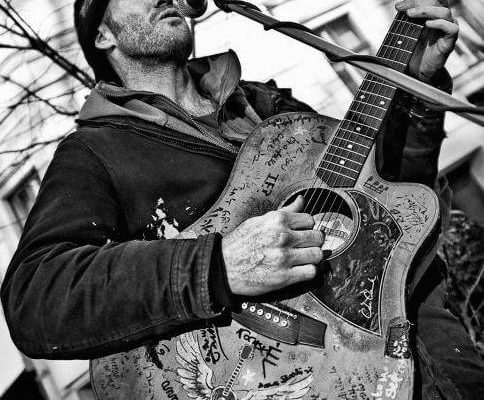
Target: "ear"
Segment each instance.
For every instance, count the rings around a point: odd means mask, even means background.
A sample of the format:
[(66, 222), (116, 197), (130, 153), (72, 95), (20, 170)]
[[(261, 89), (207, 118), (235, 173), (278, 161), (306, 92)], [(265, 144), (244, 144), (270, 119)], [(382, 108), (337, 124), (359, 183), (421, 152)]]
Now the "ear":
[(109, 50), (113, 49), (116, 45), (116, 41), (113, 34), (107, 26), (106, 24), (102, 23), (101, 24), (98, 30), (98, 33), (95, 40), (95, 47), (99, 50)]

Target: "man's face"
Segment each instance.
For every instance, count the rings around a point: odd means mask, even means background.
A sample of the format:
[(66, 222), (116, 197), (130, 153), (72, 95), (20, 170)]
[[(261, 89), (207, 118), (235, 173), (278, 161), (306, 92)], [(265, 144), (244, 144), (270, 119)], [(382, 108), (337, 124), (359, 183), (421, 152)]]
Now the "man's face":
[(166, 62), (171, 61), (182, 64), (188, 59), (193, 47), (193, 40), (191, 32), (185, 20), (173, 4), (173, 0), (111, 0), (106, 11), (105, 22), (115, 37), (118, 49), (125, 55), (131, 58)]

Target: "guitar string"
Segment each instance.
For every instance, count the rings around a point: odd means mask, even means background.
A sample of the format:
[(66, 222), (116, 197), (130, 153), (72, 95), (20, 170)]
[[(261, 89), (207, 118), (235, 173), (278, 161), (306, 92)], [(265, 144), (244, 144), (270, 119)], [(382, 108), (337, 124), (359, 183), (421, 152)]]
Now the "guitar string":
[[(388, 47), (392, 43), (391, 35), (394, 27), (393, 23), (378, 53), (378, 56), (392, 62), (407, 66), (411, 58), (412, 54), (408, 55), (400, 51), (402, 49), (392, 47)], [(378, 131), (369, 120), (369, 118), (375, 118), (379, 120), (379, 128), (381, 128), (381, 124), (383, 120), (366, 113), (364, 108), (366, 103), (371, 107), (370, 103), (363, 102), (361, 113), (363, 117), (358, 117), (356, 121), (353, 119), (354, 112), (359, 112), (360, 104), (356, 104), (356, 102), (360, 103), (355, 96), (347, 115), (351, 117), (349, 120), (357, 125), (362, 125), (374, 131), (370, 136), (372, 143), (372, 147), (375, 142), (377, 137)], [(357, 95), (368, 81), (369, 82), (370, 88), (369, 92), (373, 93), (370, 85), (374, 83), (377, 88), (377, 96), (381, 98), (381, 90), (384, 86), (381, 84), (381, 80), (374, 75), (368, 74), (359, 89)], [(420, 36), (421, 32), (421, 29), (415, 29), (410, 32), (411, 23), (404, 23), (404, 29), (408, 29), (407, 33), (404, 30), (404, 35), (415, 33), (415, 36)], [(334, 196), (333, 201), (329, 209), (330, 210), (335, 209), (335, 203), (339, 198), (339, 205), (336, 214), (340, 212), (344, 203), (342, 199)], [(404, 13), (400, 20), (400, 14), (395, 19), (396, 25), (401, 29), (402, 23), (400, 22), (409, 22)], [(388, 85), (390, 94), (387, 96), (393, 99), (397, 88)], [(347, 178), (351, 181), (352, 180), (356, 182), (361, 173), (361, 169), (364, 165), (364, 162), (360, 167), (355, 178)], [(343, 168), (350, 170), (353, 170), (343, 165), (343, 166), (339, 168), (339, 172), (333, 167), (333, 172), (344, 173)], [(334, 212), (329, 212), (328, 224), (333, 217)], [(390, 105), (389, 103), (383, 114), (383, 116), (388, 112)], [(395, 51), (395, 57), (392, 57), (392, 52)], [(343, 125), (347, 117), (342, 121), (341, 125)], [(325, 220), (325, 215), (319, 225)], [(403, 69), (401, 65), (399, 69)], [(329, 197), (328, 195), (325, 204)], [(338, 128), (337, 134), (340, 130)], [(333, 239), (333, 245), (334, 243), (335, 239)], [(349, 175), (347, 172), (345, 175)]]
[[(356, 178), (347, 178), (341, 179), (335, 167), (325, 168), (323, 167), (325, 159), (329, 149), (334, 148), (343, 152), (347, 152), (347, 150), (341, 148), (341, 142), (345, 141), (356, 144), (359, 147), (364, 147), (356, 137), (352, 141), (352, 137), (359, 134), (351, 130), (353, 125), (361, 124), (361, 121), (355, 120), (354, 114), (350, 114), (354, 104), (358, 111), (357, 97), (362, 91), (370, 93), (370, 100), (376, 87), (375, 98), (393, 98), (395, 94), (396, 88), (389, 85), (385, 85), (381, 79), (368, 72), (358, 90), (347, 114), (348, 118), (344, 118), (341, 122), (332, 140), (328, 146), (320, 164), (317, 169), (318, 172), (322, 171), (320, 176), (316, 175), (311, 186), (305, 189), (303, 197), (306, 199), (309, 190), (313, 190), (310, 199), (306, 203), (303, 211), (307, 212), (309, 206), (314, 199), (315, 193), (319, 190), (324, 190), (324, 187), (332, 188), (340, 179), (343, 187), (352, 181), (356, 183), (362, 167), (366, 162), (374, 145), (376, 140), (377, 132), (372, 135), (370, 148), (366, 150), (366, 156), (359, 151), (355, 152), (364, 159), (360, 172)], [(397, 37), (403, 37), (403, 45), (407, 39), (413, 40), (419, 37), (423, 28), (416, 29), (408, 22), (408, 18), (405, 13), (398, 13), (395, 18), (377, 54), (377, 55), (390, 61), (394, 61), (391, 56), (394, 49), (397, 60), (401, 54), (406, 52), (399, 50), (407, 50), (406, 45), (401, 48), (397, 48), (398, 41)], [(323, 223), (329, 223), (334, 213), (331, 212), (327, 221), (325, 216), (320, 220), (316, 229), (320, 229)], [(322, 193), (320, 193), (309, 214), (314, 215), (315, 209), (321, 200)], [(331, 195), (327, 193), (320, 211), (323, 212)], [(346, 121), (350, 122), (348, 131), (339, 136)], [(363, 110), (366, 104), (371, 108), (374, 104), (361, 101)], [(337, 213), (340, 211), (344, 200), (340, 198)], [(402, 59), (407, 65), (415, 49), (416, 43), (408, 60)], [(333, 202), (329, 209), (333, 208), (334, 204), (338, 197), (334, 194)], [(329, 173), (329, 179), (327, 183), (324, 179), (326, 173)], [(383, 114), (387, 113), (391, 104), (389, 104)], [(334, 177), (333, 182), (330, 182), (332, 173)], [(299, 298), (296, 301), (297, 305), (300, 301)], [(338, 140), (340, 145), (335, 144)], [(367, 136), (363, 135), (366, 141)], [(409, 41), (409, 46), (413, 43)], [(338, 178), (334, 172), (338, 174)], [(340, 166), (340, 173), (342, 169)]]
[[(380, 115), (377, 113), (366, 112), (365, 107), (371, 109), (377, 105), (371, 102), (359, 101), (355, 95), (355, 99), (350, 110), (351, 114), (349, 120), (356, 125), (365, 126), (366, 129), (358, 135), (366, 138), (369, 136), (374, 145), (379, 130), (371, 123), (371, 118), (378, 119), (377, 127), (380, 128), (383, 121), (378, 116), (384, 117), (391, 106), (390, 101), (382, 103), (386, 108), (381, 107), (383, 111)], [(411, 51), (395, 46), (399, 43), (392, 43), (393, 37), (398, 31), (390, 29), (386, 38), (378, 54), (381, 57), (394, 62), (400, 65), (399, 69), (404, 70), (409, 63), (415, 49), (416, 43)], [(377, 88), (376, 93), (377, 97), (388, 97), (392, 99), (396, 92), (396, 88), (389, 85), (385, 85), (385, 82), (373, 75), (366, 81), (371, 94), (376, 91), (370, 87), (373, 85)], [(423, 28), (416, 29), (411, 23), (401, 24), (408, 21), (407, 15), (403, 14), (402, 18), (398, 19), (397, 25), (404, 37), (420, 36)], [(366, 160), (362, 163), (355, 162), (359, 171), (354, 179), (348, 172), (346, 175), (350, 175), (350, 180), (357, 181)], [(334, 204), (337, 198), (335, 197), (329, 210), (335, 209)], [(363, 118), (354, 116), (354, 112), (363, 114)], [(343, 203), (342, 199), (339, 200), (338, 214)], [(365, 88), (365, 82), (360, 88), (358, 94)], [(339, 167), (339, 172), (343, 173), (343, 168)], [(382, 92), (387, 95), (382, 96)], [(395, 57), (392, 55), (395, 51)], [(350, 167), (344, 167), (350, 170)], [(400, 67), (404, 64), (404, 68)], [(356, 103), (356, 107), (352, 106)], [(370, 135), (366, 135), (367, 131)], [(347, 137), (343, 136), (344, 140)]]
[[(321, 170), (321, 175), (316, 174), (312, 185), (305, 190), (303, 196), (306, 200), (309, 190), (313, 190), (310, 198), (305, 205), (303, 211), (307, 212), (310, 204), (314, 199), (315, 193), (326, 186), (328, 190), (336, 185), (339, 179), (342, 187), (347, 186), (353, 181), (353, 185), (357, 182), (359, 175), (373, 148), (377, 137), (378, 131), (369, 136), (359, 134), (352, 128), (367, 123), (374, 130), (365, 112), (365, 106), (371, 108), (377, 105), (371, 103), (371, 95), (375, 94), (376, 99), (387, 97), (393, 99), (396, 91), (396, 87), (385, 85), (381, 79), (369, 72), (365, 77), (354, 98), (347, 114), (340, 124), (317, 169), (318, 174)], [(423, 28), (415, 29), (404, 13), (398, 13), (393, 22), (377, 54), (379, 57), (399, 63), (405, 60), (405, 66), (409, 62), (415, 48), (414, 46), (409, 57), (402, 57), (407, 49), (405, 44), (402, 49), (395, 46), (398, 42), (397, 37), (403, 37), (403, 45), (407, 39), (414, 39), (414, 35), (419, 37)], [(324, 162), (330, 149), (334, 148), (338, 154), (338, 150), (344, 154), (349, 152), (340, 147), (342, 141), (350, 142), (362, 147), (360, 135), (365, 139), (371, 139), (371, 147), (365, 151), (366, 155), (359, 151), (355, 152), (363, 157), (364, 161), (356, 177), (352, 178), (345, 176), (342, 180), (340, 173), (343, 168), (339, 166), (339, 173), (334, 165), (324, 169)], [(325, 208), (333, 193), (333, 200), (329, 210), (333, 209), (335, 203), (339, 198), (339, 203), (336, 214), (340, 212), (344, 203), (342, 199), (337, 197), (335, 192), (326, 193), (323, 204), (320, 208), (321, 213)], [(328, 219), (324, 214), (315, 229), (320, 229), (323, 223), (329, 224), (335, 213), (330, 211)], [(357, 96), (363, 92), (370, 93), (370, 103), (358, 100)], [(313, 215), (316, 208), (320, 202), (323, 192), (320, 192), (309, 213)], [(361, 104), (364, 117), (355, 118), (353, 111), (358, 111), (360, 106), (357, 102)], [(347, 133), (343, 127), (347, 120), (349, 123)], [(390, 100), (383, 114), (387, 113), (391, 104)], [(328, 182), (323, 178), (329, 173)], [(395, 61), (392, 55), (395, 50)], [(279, 318), (282, 313), (279, 309)], [(330, 181), (333, 174), (333, 182)], [(338, 140), (340, 145), (335, 144)]]
[[(378, 52), (378, 56), (394, 61), (390, 58), (392, 52), (391, 47), (385, 47), (385, 43), (392, 44), (392, 37), (389, 35), (400, 36), (404, 39), (413, 39), (413, 37), (408, 35), (420, 36), (421, 32), (412, 30), (412, 25), (405, 23), (408, 19), (404, 13), (399, 13), (395, 18)], [(380, 98), (388, 97), (393, 99), (396, 88), (383, 84), (381, 79), (379, 79), (374, 75), (368, 73), (365, 77), (361, 85), (358, 90), (347, 114), (348, 116), (357, 98), (356, 96), (365, 90), (372, 95), (376, 87), (375, 97)], [(347, 119), (345, 118), (341, 122), (331, 142), (328, 146), (325, 154), (322, 159), (320, 166), (324, 164), (325, 156), (331, 147), (342, 149), (335, 144), (337, 140), (341, 142), (345, 141), (356, 144), (360, 147), (363, 147), (357, 139), (351, 140), (353, 136), (357, 134), (353, 131), (348, 130), (348, 134), (338, 135)], [(324, 181), (324, 176), (328, 171), (331, 179), (331, 173), (336, 171), (334, 166), (333, 169), (325, 170), (322, 168), (323, 172), (320, 176), (316, 175), (312, 187), (314, 189), (310, 199), (305, 205), (305, 209), (307, 209), (318, 189), (323, 189), (325, 185), (328, 189), (335, 185), (338, 179), (335, 174), (334, 183)], [(364, 158), (363, 166), (366, 161), (376, 140), (377, 131), (371, 139), (372, 143), (368, 150), (366, 155), (356, 152), (360, 155)], [(321, 225), (325, 222), (329, 223), (333, 213), (331, 213), (327, 222), (324, 215), (315, 229), (321, 229)], [(310, 212), (314, 216), (314, 211), (321, 198), (322, 194), (320, 193)], [(361, 124), (361, 122), (356, 120), (351, 115), (349, 129), (353, 125)], [(299, 309), (302, 299), (300, 295), (296, 300), (294, 308)], [(324, 211), (330, 195), (326, 193), (326, 197), (320, 211)], [(347, 177), (342, 182), (343, 187), (346, 180), (357, 182), (358, 175), (355, 180)], [(343, 200), (341, 198), (337, 212), (339, 212), (343, 204)], [(400, 54), (398, 47), (396, 53), (397, 59)], [(330, 207), (331, 210), (337, 197), (334, 197), (333, 203)], [(385, 111), (385, 113), (389, 111), (390, 103)], [(305, 192), (305, 197), (310, 189), (309, 187)], [(318, 178), (320, 183), (317, 186)], [(374, 105), (368, 103), (370, 107)], [(397, 40), (393, 44), (397, 44)], [(415, 49), (414, 47), (412, 53)]]
[[(327, 186), (331, 187), (335, 186), (336, 183), (338, 179), (342, 180), (341, 179), (336, 177), (337, 173), (339, 176), (339, 172), (337, 172), (335, 167), (326, 168), (320, 166), (325, 165), (324, 164), (324, 162), (326, 158), (326, 154), (325, 154), (322, 160), (322, 165), (321, 163), (317, 170), (322, 170), (322, 176), (319, 177), (323, 179), (326, 172), (330, 172), (330, 177), (328, 178), (331, 178), (331, 172), (336, 172), (336, 174), (332, 174), (335, 178), (333, 182), (329, 181), (329, 180), (326, 182)], [(397, 19), (401, 16), (397, 14), (397, 16), (393, 22), (391, 27), (385, 38), (384, 42), (386, 42), (393, 28), (398, 24), (401, 22)], [(315, 209), (320, 201), (321, 201), (321, 193), (320, 193), (310, 212), (310, 214), (314, 214)], [(367, 75), (362, 85), (362, 88), (367, 81), (369, 85), (373, 80), (373, 76)], [(344, 125), (346, 118), (340, 123), (340, 124), (334, 138), (337, 139), (335, 138), (341, 139), (338, 134), (338, 132), (340, 132), (342, 125)], [(326, 208), (327, 202), (329, 198), (329, 194), (326, 194), (326, 198), (321, 208), (321, 212), (322, 211)], [(333, 140), (329, 145), (327, 151), (332, 147), (338, 148), (339, 147), (335, 145), (335, 140)], [(309, 201), (306, 206), (306, 210), (309, 204), (310, 204), (314, 197), (314, 195), (317, 191), (318, 190), (314, 190), (312, 195)], [(323, 216), (323, 219), (321, 220), (317, 229), (320, 229), (320, 227), (323, 222), (327, 222)], [(317, 179), (318, 177), (317, 176), (313, 185), (314, 186), (316, 186)], [(317, 189), (322, 189), (322, 185), (320, 183), (320, 187), (315, 188)], [(344, 134), (342, 139), (347, 139)], [(332, 217), (331, 213), (329, 217), (330, 220)], [(354, 104), (354, 100), (353, 99), (352, 105)], [(349, 110), (347, 115), (349, 115), (350, 111)], [(344, 179), (342, 183), (344, 186)], [(353, 119), (351, 120), (353, 123)], [(366, 79), (369, 78), (371, 79)], [(351, 106), (350, 109), (351, 111)], [(333, 203), (334, 205), (334, 200)]]
[[(394, 20), (390, 29), (385, 38), (384, 43), (387, 40), (391, 31), (399, 21), (398, 20), (399, 15), (397, 13), (397, 16)], [(320, 200), (322, 195), (320, 194), (317, 199), (317, 200), (314, 204), (310, 213), (313, 214), (315, 209), (317, 206)], [(339, 174), (336, 170), (334, 166), (331, 171), (331, 169), (329, 169), (321, 168), (323, 171), (323, 173), (321, 177), (322, 178), (324, 177), (324, 173), (328, 171), (329, 170), (331, 176), (331, 172), (335, 172)], [(338, 179), (337, 177), (336, 179), (336, 174), (332, 174), (335, 176), (334, 182), (329, 182), (331, 181), (326, 182), (329, 187), (335, 186), (335, 184)], [(326, 198), (322, 207), (321, 206), (321, 211), (323, 211), (326, 206), (327, 201), (329, 198), (329, 194), (326, 194)], [(337, 131), (335, 135), (335, 139), (337, 137), (341, 127), (344, 123), (346, 118), (340, 123), (340, 126)], [(323, 218), (319, 224), (318, 229), (320, 229), (320, 227), (323, 222), (326, 222), (324, 216)], [(308, 204), (313, 200), (314, 193), (316, 193), (316, 190), (315, 190)], [(367, 80), (366, 78), (370, 78), (369, 74), (365, 79), (362, 85), (362, 87)], [(329, 147), (333, 146), (334, 141), (334, 140), (330, 143)], [(326, 153), (322, 160), (324, 164)], [(368, 81), (372, 81), (374, 79), (368, 79)], [(333, 218), (330, 214), (329, 219)], [(318, 188), (319, 189), (323, 188), (322, 187), (322, 186)], [(334, 146), (334, 147), (338, 148), (338, 146)], [(315, 184), (313, 185), (316, 185), (316, 181)], [(320, 169), (320, 167), (317, 168)], [(349, 110), (348, 113), (349, 115)]]
[[(333, 173), (333, 182), (328, 181), (327, 184), (330, 187), (334, 187), (338, 180), (342, 180), (342, 185), (345, 186), (345, 183), (351, 183), (351, 181), (355, 181), (355, 178), (346, 176), (343, 180), (335, 175), (341, 176), (340, 172), (343, 172), (343, 168), (351, 169), (345, 166), (339, 166), (339, 172), (336, 168), (336, 164), (329, 160), (329, 158), (333, 158), (338, 155), (328, 157), (328, 150), (335, 148), (341, 151), (345, 151), (335, 144), (336, 140), (342, 140), (351, 139), (351, 137), (346, 137), (347, 135), (343, 133), (343, 135), (338, 135), (342, 130), (343, 125), (348, 121), (356, 125), (359, 124), (367, 125), (362, 123), (361, 117), (356, 120), (354, 118), (354, 111), (359, 112), (359, 106), (357, 98), (355, 97), (347, 114), (348, 118), (344, 118), (339, 127), (323, 158), (323, 162), (317, 170), (323, 170), (322, 179), (327, 171), (330, 173), (329, 179), (331, 179), (331, 173)], [(407, 24), (402, 24), (402, 22), (407, 22), (402, 18), (406, 14), (400, 13), (393, 22), (378, 53), (378, 56), (399, 63), (402, 61), (393, 60), (392, 56), (392, 51), (396, 50), (396, 59), (402, 53), (399, 48), (390, 47), (392, 42), (392, 34), (399, 28), (403, 27), (408, 30), (410, 29), (411, 25)], [(369, 92), (373, 93), (371, 87), (371, 83), (378, 87), (377, 97), (381, 97), (381, 85), (377, 85), (379, 80), (373, 74), (368, 74), (365, 78), (357, 93), (358, 94), (363, 89), (369, 89)], [(334, 209), (334, 205), (337, 200), (339, 200), (339, 205), (336, 213), (339, 213), (344, 202), (339, 198), (331, 193), (327, 195), (321, 208), (321, 212), (326, 208), (328, 200), (333, 196), (333, 200), (329, 210)], [(371, 130), (373, 127), (367, 118), (372, 117), (364, 111), (365, 104), (371, 107), (374, 104), (363, 102), (362, 113), (364, 116), (363, 121), (368, 123)], [(322, 224), (330, 221), (333, 217), (334, 212), (330, 212), (329, 214), (322, 217), (317, 228), (320, 229)], [(313, 214), (316, 207), (321, 200), (322, 193), (320, 193), (317, 200), (314, 204), (310, 213)], [(407, 36), (408, 31), (402, 30), (402, 36)], [(325, 161), (329, 164), (329, 168), (324, 166), (321, 168)], [(313, 200), (315, 189), (309, 203)], [(374, 141), (376, 135), (373, 134), (372, 141)], [(322, 189), (321, 183), (318, 189)], [(384, 111), (387, 112), (388, 108)], [(388, 43), (388, 45), (384, 44)]]

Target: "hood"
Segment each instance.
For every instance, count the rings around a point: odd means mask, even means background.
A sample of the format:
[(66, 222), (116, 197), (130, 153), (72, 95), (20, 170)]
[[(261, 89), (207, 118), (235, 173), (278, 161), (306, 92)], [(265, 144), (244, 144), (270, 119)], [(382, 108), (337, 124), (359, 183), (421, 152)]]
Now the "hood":
[[(180, 118), (179, 111), (174, 108), (173, 103), (168, 99), (161, 109), (150, 105), (139, 99), (154, 94), (149, 92), (130, 90), (104, 82), (99, 82), (88, 97), (79, 114), (78, 121), (85, 121), (101, 117), (121, 116), (136, 117), (162, 126), (166, 125), (170, 117)], [(241, 72), (240, 61), (235, 53), (231, 50), (227, 52), (202, 58), (193, 59), (188, 62), (188, 69), (201, 93), (207, 94), (215, 101), (219, 109), (233, 92), (240, 82)]]

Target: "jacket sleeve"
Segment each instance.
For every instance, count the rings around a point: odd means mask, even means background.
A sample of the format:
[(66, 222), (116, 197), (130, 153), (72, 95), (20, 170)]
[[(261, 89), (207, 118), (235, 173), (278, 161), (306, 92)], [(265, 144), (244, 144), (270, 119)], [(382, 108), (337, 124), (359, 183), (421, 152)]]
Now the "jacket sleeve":
[[(435, 188), (438, 171), (438, 160), (443, 139), (445, 138), (444, 125), (444, 112), (433, 111), (422, 101), (409, 94), (399, 90), (397, 95), (382, 134), (378, 139), (378, 167), (382, 176), (391, 181), (403, 181), (420, 183)], [(435, 78), (432, 84), (442, 90), (452, 92), (452, 81), (446, 70), (441, 70)]]
[(44, 178), (38, 198), (26, 224), (20, 243), (7, 272), (1, 291), (3, 305), (13, 341), (23, 353), (33, 358), (92, 358), (138, 346), (146, 340), (159, 337), (191, 323), (218, 316), (223, 308), (212, 300), (208, 284), (210, 268), (220, 269), (220, 235), (214, 234), (188, 240), (177, 239), (148, 241), (128, 240), (124, 237), (125, 223), (109, 173), (95, 155), (77, 139), (68, 138), (60, 145)]

